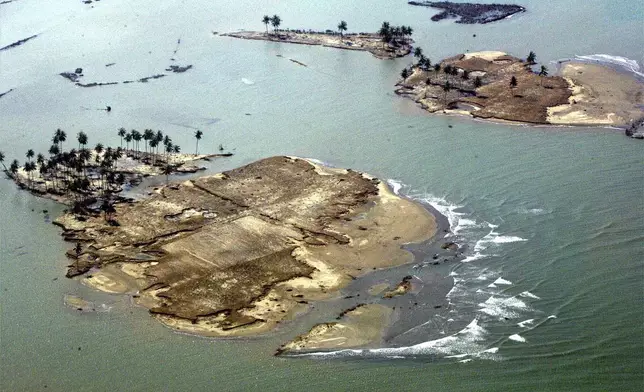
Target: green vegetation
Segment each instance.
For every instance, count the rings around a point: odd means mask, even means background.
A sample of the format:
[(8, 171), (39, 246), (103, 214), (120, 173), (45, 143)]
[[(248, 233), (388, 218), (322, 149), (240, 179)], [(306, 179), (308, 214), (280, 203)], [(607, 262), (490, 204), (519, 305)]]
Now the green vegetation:
[(262, 23), (266, 24), (265, 25), (266, 31), (266, 35), (268, 35), (268, 26), (271, 22), (271, 19), (268, 15), (264, 15), (262, 19)]
[[(121, 147), (125, 139), (126, 148), (119, 147), (115, 148), (98, 143), (92, 148), (87, 149), (88, 135), (82, 131), (77, 134), (78, 149), (74, 148), (68, 151), (63, 150), (63, 142), (68, 138), (64, 131), (57, 129), (52, 139), (52, 144), (48, 150), (48, 159), (42, 153), (36, 154), (32, 148), (25, 153), (26, 161), (21, 167), (18, 160), (13, 160), (9, 167), (5, 167), (5, 154), (0, 151), (0, 161), (6, 174), (21, 186), (40, 194), (48, 193), (69, 200), (77, 212), (85, 211), (96, 203), (105, 214), (106, 219), (110, 220), (113, 209), (114, 195), (118, 193), (126, 180), (125, 174), (130, 173), (136, 175), (137, 171), (118, 171), (118, 161), (125, 156), (144, 165), (163, 167), (162, 172), (168, 174), (174, 171), (177, 166), (170, 163), (181, 150), (180, 146), (173, 144), (171, 138), (160, 131), (155, 132), (147, 128), (143, 133), (133, 130), (127, 133), (124, 128), (120, 128), (117, 134), (121, 140)], [(161, 141), (165, 145), (163, 157), (159, 155), (158, 147)], [(139, 149), (141, 139), (145, 141), (144, 152)], [(199, 131), (199, 140), (203, 132)]]
[(281, 25), (281, 19), (278, 15), (274, 15), (272, 16), (270, 21), (272, 26), (273, 26), (274, 33), (277, 34), (279, 26)]
[(340, 34), (341, 37), (343, 37), (343, 32), (346, 31), (347, 31), (347, 22), (345, 21), (341, 21), (338, 25), (338, 30)]
[(409, 43), (407, 37), (411, 37), (413, 30), (411, 27), (402, 25), (403, 26), (391, 26), (390, 23), (385, 21), (378, 32), (378, 35), (382, 38), (383, 45), (388, 44), (396, 47), (405, 44)]
[(527, 63), (530, 64), (536, 64), (536, 54), (532, 51), (530, 51), (526, 59)]

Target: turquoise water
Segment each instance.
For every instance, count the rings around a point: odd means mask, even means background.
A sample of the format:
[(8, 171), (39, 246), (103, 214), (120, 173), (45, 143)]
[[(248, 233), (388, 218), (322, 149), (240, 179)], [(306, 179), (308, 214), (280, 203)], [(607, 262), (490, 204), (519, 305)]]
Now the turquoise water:
[[(57, 228), (47, 221), (62, 211), (61, 207), (16, 190), (10, 182), (0, 180), (0, 390), (108, 391), (187, 390), (452, 390), (580, 391), (639, 390), (644, 386), (643, 281), (644, 220), (641, 206), (644, 184), (642, 145), (611, 129), (535, 128), (484, 123), (461, 118), (431, 116), (391, 93), (398, 71), (411, 60), (379, 61), (367, 54), (312, 47), (241, 41), (212, 36), (212, 31), (264, 28), (259, 21), (264, 13), (281, 15), (285, 26), (323, 29), (346, 19), (350, 30), (372, 30), (384, 19), (413, 26), (417, 41), (433, 59), (469, 50), (502, 49), (519, 56), (533, 49), (542, 61), (600, 53), (643, 61), (642, 4), (636, 1), (523, 1), (529, 12), (500, 23), (483, 26), (462, 26), (450, 22), (430, 23), (431, 11), (391, 1), (324, 2), (324, 6), (294, 1), (156, 2), (102, 1), (93, 5), (20, 1), (0, 6), (1, 46), (40, 32), (39, 38), (0, 54), (0, 92), (15, 88), (0, 100), (0, 147), (9, 160), (22, 157), (27, 148), (46, 151), (52, 131), (61, 126), (70, 136), (83, 129), (93, 142), (118, 143), (117, 127), (164, 129), (189, 152), (194, 147), (193, 128), (205, 130), (200, 150), (213, 150), (221, 143), (236, 154), (232, 159), (211, 162), (212, 171), (224, 170), (270, 155), (283, 154), (313, 157), (337, 166), (350, 167), (404, 184), (399, 192), (433, 204), (449, 216), (458, 241), (468, 246), (468, 262), (453, 267), (456, 287), (450, 296), (453, 321), (434, 320), (402, 349), (308, 358), (274, 358), (275, 347), (311, 326), (297, 323), (264, 337), (248, 340), (212, 340), (176, 334), (150, 319), (145, 310), (132, 306), (127, 298), (97, 293), (64, 276), (66, 247)], [(83, 66), (86, 82), (134, 79), (164, 71), (180, 36), (177, 64), (194, 64), (193, 70), (146, 83), (87, 89), (77, 88), (56, 74)], [(82, 314), (63, 306), (64, 294), (79, 295), (105, 305), (98, 313)], [(439, 343), (422, 337), (436, 334), (436, 328), (453, 338)], [(88, 110), (110, 104), (113, 112)], [(289, 61), (289, 57), (310, 65), (306, 69)], [(476, 328), (457, 333), (475, 320)], [(524, 342), (508, 339), (517, 334)]]

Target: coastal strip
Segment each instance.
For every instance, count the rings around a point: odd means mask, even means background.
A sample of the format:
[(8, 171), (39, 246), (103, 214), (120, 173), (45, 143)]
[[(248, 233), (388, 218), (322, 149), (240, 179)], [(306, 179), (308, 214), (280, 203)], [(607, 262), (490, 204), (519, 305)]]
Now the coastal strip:
[(68, 276), (78, 276), (83, 283), (100, 290), (131, 295), (158, 320), (178, 331), (210, 336), (242, 336), (265, 332), (307, 310), (310, 302), (335, 297), (339, 289), (371, 271), (409, 263), (414, 257), (402, 245), (427, 241), (437, 234), (437, 220), (421, 205), (393, 194), (383, 182), (358, 172), (324, 167), (303, 159), (291, 157), (272, 157), (226, 172), (159, 188), (150, 197), (131, 203), (117, 203), (111, 219), (117, 224), (109, 224), (99, 217), (81, 217), (71, 212), (56, 219), (66, 240), (80, 244), (80, 251), (67, 253), (72, 260)]
[(392, 39), (388, 42), (383, 42), (383, 36), (373, 33), (338, 34), (331, 32), (317, 32), (302, 30), (281, 30), (277, 33), (269, 34), (263, 32), (249, 31), (243, 31), (220, 34), (220, 36), (251, 40), (256, 40), (285, 43), (328, 47), (332, 48), (357, 51), (365, 51), (370, 53), (375, 57), (379, 59), (390, 59), (407, 56), (411, 51), (412, 39), (406, 36), (398, 39)]
[(475, 118), (533, 124), (612, 126), (627, 127), (641, 117), (641, 109), (644, 104), (644, 83), (630, 75), (603, 66), (578, 62), (564, 63), (558, 75), (550, 76), (547, 67), (542, 65), (538, 71), (533, 71), (536, 55), (531, 51), (525, 60), (497, 51), (490, 51), (461, 54), (432, 64), (419, 47), (414, 50), (419, 62), (403, 70), (395, 91), (399, 95), (409, 98), (431, 113), (467, 115)]

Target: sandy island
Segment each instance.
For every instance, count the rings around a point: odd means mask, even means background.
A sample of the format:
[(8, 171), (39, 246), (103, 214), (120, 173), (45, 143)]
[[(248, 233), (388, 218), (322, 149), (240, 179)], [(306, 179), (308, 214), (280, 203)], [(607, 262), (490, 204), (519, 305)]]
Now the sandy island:
[[(322, 167), (304, 159), (273, 156), (233, 170), (160, 188), (150, 197), (136, 202), (116, 204), (115, 223), (109, 224), (99, 217), (81, 217), (68, 213), (56, 219), (65, 239), (82, 244), (81, 253), (67, 253), (73, 261), (69, 268), (68, 277), (78, 276), (84, 284), (109, 293), (130, 294), (157, 319), (175, 330), (209, 336), (242, 336), (264, 332), (308, 309), (308, 302), (332, 297), (352, 280), (371, 271), (409, 263), (413, 257), (402, 245), (421, 242), (433, 238), (437, 230), (436, 218), (420, 205), (392, 193), (383, 182), (355, 171)], [(331, 334), (340, 347), (362, 346), (368, 341), (378, 340), (391, 312), (382, 305), (373, 304), (346, 311), (338, 325), (323, 334), (327, 338)], [(344, 324), (361, 327), (342, 328), (350, 333), (341, 337), (337, 330)], [(306, 338), (299, 338), (299, 348)]]
[[(521, 59), (496, 51), (487, 51), (458, 55), (441, 61), (439, 72), (430, 67), (413, 66), (408, 72), (408, 76), (398, 83), (396, 93), (410, 98), (432, 113), (462, 114), (478, 118), (537, 124), (619, 126), (627, 126), (642, 117), (642, 107), (644, 103), (644, 83), (630, 75), (605, 66), (576, 62), (563, 63), (560, 72), (561, 76), (541, 76), (531, 70), (530, 65)], [(457, 70), (448, 75), (445, 71), (447, 65)], [(512, 76), (516, 79), (516, 86), (511, 86)], [(451, 85), (451, 89), (445, 90), (446, 81)]]
[(412, 39), (407, 37), (399, 40), (387, 43), (383, 42), (382, 37), (377, 34), (371, 33), (347, 34), (341, 35), (333, 33), (310, 32), (300, 31), (281, 31), (277, 34), (267, 34), (263, 32), (249, 31), (231, 32), (220, 36), (224, 36), (243, 39), (268, 41), (309, 45), (318, 45), (347, 50), (366, 51), (380, 59), (390, 59), (407, 56), (411, 51)]

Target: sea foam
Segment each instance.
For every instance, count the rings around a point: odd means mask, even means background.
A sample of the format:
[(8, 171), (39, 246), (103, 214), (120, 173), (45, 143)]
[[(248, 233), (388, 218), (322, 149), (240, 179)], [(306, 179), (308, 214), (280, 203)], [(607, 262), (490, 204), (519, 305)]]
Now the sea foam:
[(591, 55), (577, 55), (575, 59), (586, 61), (592, 61), (601, 63), (617, 65), (644, 78), (644, 73), (640, 72), (640, 66), (636, 60), (631, 59), (624, 57), (605, 54), (595, 54)]
[(526, 339), (521, 336), (518, 334), (513, 334), (508, 337), (509, 339), (518, 342), (526, 342)]

